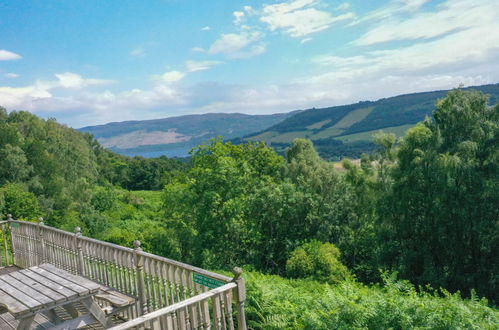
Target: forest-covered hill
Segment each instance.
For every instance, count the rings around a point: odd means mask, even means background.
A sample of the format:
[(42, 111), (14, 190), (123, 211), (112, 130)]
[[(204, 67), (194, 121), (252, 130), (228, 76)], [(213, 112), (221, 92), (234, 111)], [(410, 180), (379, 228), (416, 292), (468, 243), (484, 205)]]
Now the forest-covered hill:
[[(390, 133), (394, 133), (397, 137), (403, 136), (408, 129), (431, 114), (438, 99), (445, 97), (448, 92), (444, 90), (429, 92), (408, 94), (372, 101), (365, 101), (354, 104), (324, 108), (304, 110), (260, 132), (248, 135), (235, 141), (264, 141), (279, 150), (288, 147), (295, 138), (306, 138), (312, 140), (322, 156), (329, 159), (348, 157), (358, 158), (362, 152), (370, 152), (374, 151), (373, 134), (380, 130)], [(466, 88), (478, 90), (490, 96), (490, 104), (497, 104), (499, 100), (499, 84), (492, 84)]]
[(134, 156), (139, 155), (150, 157), (156, 157), (162, 155), (166, 155), (170, 157), (186, 157), (190, 149), (217, 136), (222, 136), (226, 139), (236, 138), (265, 129), (285, 119), (294, 113), (287, 113), (267, 115), (249, 115), (237, 113), (213, 113), (198, 115), (188, 115), (161, 119), (137, 121), (114, 122), (103, 125), (83, 127), (80, 131), (91, 133), (103, 146), (121, 154)]

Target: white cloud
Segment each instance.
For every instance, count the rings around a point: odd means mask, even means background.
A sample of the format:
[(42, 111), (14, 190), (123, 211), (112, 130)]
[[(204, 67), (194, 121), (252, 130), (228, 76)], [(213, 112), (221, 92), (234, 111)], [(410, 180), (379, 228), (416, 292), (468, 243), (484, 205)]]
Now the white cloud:
[(423, 5), (431, 0), (392, 0), (389, 4), (385, 6), (375, 10), (360, 18), (351, 23), (353, 25), (361, 23), (368, 21), (378, 21), (388, 19), (396, 15), (416, 12)]
[(244, 6), (243, 7), (244, 10), (248, 15), (253, 16), (251, 15), (256, 15), (257, 13), (258, 12), (251, 7), (252, 6), (246, 5)]
[(211, 27), (209, 26), (205, 26), (200, 29), (202, 31), (207, 31), (211, 30)]
[(189, 60), (185, 63), (187, 71), (188, 72), (194, 72), (198, 71), (207, 70), (214, 66), (224, 63), (220, 61), (197, 61)]
[(18, 78), (20, 75), (16, 73), (7, 73), (3, 75), (6, 77), (9, 78)]
[(262, 44), (255, 44), (262, 39), (264, 35), (260, 32), (256, 31), (244, 31), (238, 34), (233, 33), (227, 34), (222, 34), (219, 39), (212, 44), (208, 50), (208, 54), (223, 54), (230, 58), (248, 58), (263, 54), (267, 48)]
[(53, 98), (54, 90), (61, 89), (69, 89), (82, 90), (86, 87), (95, 86), (102, 86), (115, 82), (111, 80), (93, 79), (84, 78), (80, 75), (73, 73), (67, 72), (60, 74), (55, 74), (56, 80), (47, 81), (43, 80), (38, 80), (31, 85), (23, 87), (10, 87), (8, 86), (0, 87), (0, 99), (3, 106), (10, 108), (17, 108), (21, 107), (29, 110), (36, 109), (36, 105), (40, 103), (41, 101)]
[(145, 51), (144, 47), (140, 46), (135, 48), (131, 51), (130, 50), (130, 55), (136, 57), (140, 57), (145, 55)]
[(234, 24), (238, 25), (242, 23), (244, 19), (245, 13), (241, 11), (235, 11), (233, 12), (234, 20)]
[[(499, 2), (492, 2), (485, 0), (477, 0), (473, 1), (461, 0), (452, 0), (444, 3), (438, 7), (438, 10), (429, 12), (418, 12), (408, 19), (402, 18), (392, 19), (381, 23), (370, 30), (353, 43), (360, 45), (370, 45), (397, 40), (426, 39), (437, 37), (461, 29), (467, 29), (482, 26), (486, 24), (494, 24), (499, 16)], [(493, 33), (499, 33), (499, 31), (490, 31)]]
[(206, 50), (200, 47), (193, 47), (191, 50), (195, 52), (199, 52), (201, 53), (206, 52)]
[(263, 13), (260, 20), (268, 25), (270, 31), (282, 30), (292, 37), (301, 37), (330, 28), (333, 23), (346, 20), (350, 20), (355, 17), (353, 13), (346, 13), (335, 17), (328, 12), (313, 7), (320, 4), (322, 0), (294, 0), (271, 5), (263, 6)]
[(15, 53), (5, 50), (0, 50), (0, 61), (4, 61), (21, 59), (23, 57)]
[(91, 86), (99, 86), (111, 84), (116, 81), (111, 80), (107, 80), (88, 78), (84, 78), (80, 75), (74, 73), (68, 72), (59, 74), (55, 74), (55, 75), (59, 82), (55, 82), (54, 87), (59, 87), (73, 89), (79, 89)]
[(181, 80), (187, 75), (183, 72), (177, 71), (173, 70), (175, 71), (169, 71), (164, 73), (160, 75), (155, 75), (154, 74), (153, 79), (160, 83), (169, 85), (173, 83), (175, 83)]
[(312, 38), (305, 38), (301, 40), (300, 43), (301, 44), (303, 44), (308, 42), (312, 40)]
[(343, 11), (349, 9), (351, 6), (351, 4), (347, 2), (344, 2), (342, 3), (335, 8), (335, 10), (339, 11)]

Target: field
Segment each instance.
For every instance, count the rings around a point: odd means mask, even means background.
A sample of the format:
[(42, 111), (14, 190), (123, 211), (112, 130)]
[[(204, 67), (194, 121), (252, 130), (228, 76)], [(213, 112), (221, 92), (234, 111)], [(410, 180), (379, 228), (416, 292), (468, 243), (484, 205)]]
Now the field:
[(392, 127), (388, 127), (381, 129), (364, 132), (336, 137), (335, 139), (339, 140), (345, 143), (348, 143), (362, 141), (372, 141), (374, 134), (381, 131), (388, 133), (392, 133), (399, 137), (403, 136), (408, 129), (415, 125), (409, 124), (408, 125), (404, 125)]

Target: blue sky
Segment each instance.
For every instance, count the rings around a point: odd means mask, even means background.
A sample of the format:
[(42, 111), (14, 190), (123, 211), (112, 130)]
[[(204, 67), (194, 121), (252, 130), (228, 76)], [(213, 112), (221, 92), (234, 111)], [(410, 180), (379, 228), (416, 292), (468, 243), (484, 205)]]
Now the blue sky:
[(361, 0), (343, 1), (321, 0), (245, 0), (190, 1), (186, 0), (73, 0), (15, 1), (0, 1), (0, 105), (10, 110), (28, 110), (45, 118), (50, 117), (74, 127), (126, 120), (139, 120), (208, 112), (237, 112), (260, 114), (343, 104), (413, 92), (499, 82), (499, 1), (495, 0)]

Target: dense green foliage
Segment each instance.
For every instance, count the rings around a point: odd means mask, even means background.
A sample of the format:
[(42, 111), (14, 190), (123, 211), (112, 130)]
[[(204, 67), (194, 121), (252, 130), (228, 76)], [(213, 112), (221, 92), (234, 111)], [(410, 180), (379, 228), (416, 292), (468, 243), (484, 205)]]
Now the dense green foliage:
[(186, 165), (175, 160), (166, 158), (148, 159), (138, 157), (132, 158), (115, 154), (104, 149), (88, 134), (84, 134), (59, 124), (53, 119), (43, 120), (25, 111), (7, 113), (5, 109), (0, 107), (0, 206), (2, 213), (10, 213), (17, 218), (31, 218), (43, 215), (50, 225), (63, 226), (69, 223), (80, 224), (91, 232), (100, 232), (99, 226), (107, 221), (100, 214), (101, 210), (93, 205), (94, 186), (113, 184), (129, 189), (143, 189), (160, 190), (177, 170), (182, 170)]
[(469, 300), (464, 300), (457, 294), (451, 294), (446, 291), (438, 292), (427, 289), (417, 290), (407, 281), (398, 281), (385, 275), (384, 285), (369, 287), (354, 281), (344, 281), (337, 285), (330, 285), (310, 280), (290, 280), (275, 276), (264, 275), (256, 272), (246, 272), (248, 296), (246, 312), (249, 326), (254, 329), (309, 329), (313, 330), (330, 329), (442, 329), (496, 329), (499, 322), (499, 311), (487, 307), (487, 301), (479, 300), (474, 296)]
[[(224, 270), (243, 265), (249, 270), (249, 320), (254, 328), (366, 329), (449, 328), (493, 328), (498, 318), (497, 311), (475, 297), (486, 297), (492, 306), (498, 302), (499, 240), (499, 106), (490, 107), (486, 96), (478, 92), (455, 90), (438, 102), (433, 116), (418, 124), (400, 141), (393, 134), (379, 133), (373, 138), (377, 148), (371, 155), (364, 155), (358, 164), (345, 160), (341, 171), (320, 157), (310, 140), (296, 139), (282, 157), (263, 143), (252, 142), (236, 145), (215, 139), (193, 151), (189, 165), (167, 158), (149, 159), (117, 155), (102, 148), (90, 135), (77, 132), (50, 120), (45, 121), (25, 112), (0, 112), (0, 212), (13, 214), (17, 218), (33, 219), (43, 215), (48, 223), (70, 231), (80, 225), (86, 235), (127, 246), (139, 238), (147, 251), (207, 268)], [(269, 273), (294, 279), (263, 275), (258, 272)], [(403, 281), (393, 280), (396, 273)]]
[(499, 272), (499, 234), (498, 230), (499, 208), (499, 107), (487, 107), (487, 99), (483, 94), (452, 91), (447, 98), (438, 102), (433, 121), (427, 120), (409, 131), (397, 151), (397, 164), (389, 169), (392, 183), (380, 207), (385, 211), (380, 219), (381, 234), (387, 243), (383, 247), (383, 259), (393, 268), (399, 270), (401, 275), (419, 284), (430, 283), (453, 290), (475, 288), (481, 293), (496, 299), (499, 291), (499, 283), (496, 276)]
[(286, 263), (286, 267), (287, 275), (292, 278), (311, 278), (322, 282), (335, 283), (343, 281), (349, 277), (348, 269), (340, 262), (340, 250), (331, 243), (322, 243), (316, 240), (313, 240), (295, 249)]

